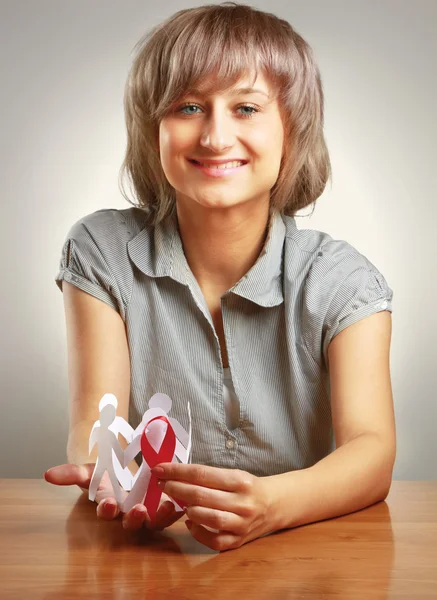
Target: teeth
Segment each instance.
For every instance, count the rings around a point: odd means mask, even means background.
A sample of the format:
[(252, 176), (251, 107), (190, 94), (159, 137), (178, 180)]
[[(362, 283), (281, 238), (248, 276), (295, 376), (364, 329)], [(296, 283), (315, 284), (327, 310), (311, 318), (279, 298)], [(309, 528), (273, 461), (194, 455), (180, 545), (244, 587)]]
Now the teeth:
[(197, 161), (195, 162), (200, 165), (209, 168), (218, 169), (222, 169), (233, 168), (241, 166), (246, 163), (239, 161), (234, 161), (219, 165), (204, 164)]

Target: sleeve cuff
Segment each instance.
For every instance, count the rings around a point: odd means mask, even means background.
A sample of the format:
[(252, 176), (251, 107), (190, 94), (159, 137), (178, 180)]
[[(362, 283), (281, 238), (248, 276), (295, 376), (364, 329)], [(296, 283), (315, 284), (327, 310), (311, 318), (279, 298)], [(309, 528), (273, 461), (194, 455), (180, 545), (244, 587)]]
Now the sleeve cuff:
[(392, 312), (392, 299), (381, 298), (359, 308), (340, 320), (335, 330), (333, 330), (330, 336), (325, 341), (324, 353), (326, 365), (328, 365), (328, 347), (330, 343), (342, 330), (364, 318), (378, 312), (381, 312), (387, 310)]
[(82, 276), (66, 268), (61, 268), (55, 279), (55, 281), (58, 287), (62, 292), (62, 281), (67, 281), (78, 288), (104, 302), (110, 306), (120, 314), (120, 309), (117, 303), (111, 295), (103, 288), (91, 282)]

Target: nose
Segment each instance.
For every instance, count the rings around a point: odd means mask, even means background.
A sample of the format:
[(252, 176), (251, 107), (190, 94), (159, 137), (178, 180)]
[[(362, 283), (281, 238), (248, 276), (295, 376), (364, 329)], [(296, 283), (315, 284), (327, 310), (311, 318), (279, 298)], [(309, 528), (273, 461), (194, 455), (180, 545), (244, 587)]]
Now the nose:
[(218, 111), (216, 113), (212, 113), (205, 121), (200, 140), (200, 145), (205, 148), (209, 149), (215, 153), (219, 153), (233, 145), (235, 137), (234, 127), (236, 123), (232, 124), (232, 120), (227, 118), (225, 114), (219, 114)]

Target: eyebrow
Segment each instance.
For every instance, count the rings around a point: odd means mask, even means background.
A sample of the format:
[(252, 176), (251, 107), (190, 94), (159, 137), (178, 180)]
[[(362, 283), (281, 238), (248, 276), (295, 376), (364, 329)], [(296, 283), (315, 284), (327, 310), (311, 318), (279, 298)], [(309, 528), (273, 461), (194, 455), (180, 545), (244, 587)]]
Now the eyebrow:
[[(236, 88), (229, 93), (233, 96), (238, 96), (236, 95), (259, 93), (266, 96), (267, 98), (271, 97), (264, 91), (260, 89), (247, 87), (243, 87), (245, 88)], [(195, 88), (191, 88), (193, 89), (188, 90), (188, 94), (192, 94), (200, 96), (204, 95), (203, 94), (200, 89)]]

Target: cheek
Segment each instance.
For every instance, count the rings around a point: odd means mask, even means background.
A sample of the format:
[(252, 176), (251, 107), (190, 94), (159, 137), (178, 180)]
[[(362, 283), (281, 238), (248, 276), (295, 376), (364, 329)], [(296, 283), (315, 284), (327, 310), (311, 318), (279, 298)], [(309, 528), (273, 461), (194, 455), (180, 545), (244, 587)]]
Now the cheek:
[(276, 181), (279, 174), (283, 150), (284, 133), (283, 132), (282, 124), (279, 126), (275, 124), (263, 132), (263, 135), (258, 137), (257, 142), (257, 147), (259, 149), (262, 160), (260, 164), (263, 179), (271, 186)]
[(193, 135), (192, 128), (187, 127), (182, 124), (173, 124), (175, 123), (160, 127), (160, 144), (162, 152), (171, 155), (184, 151), (184, 149), (189, 148), (192, 143), (192, 139)]
[(282, 150), (284, 134), (282, 123), (274, 121), (259, 129), (253, 132), (253, 142), (257, 149), (258, 148), (261, 155), (268, 156), (272, 158), (282, 154)]

